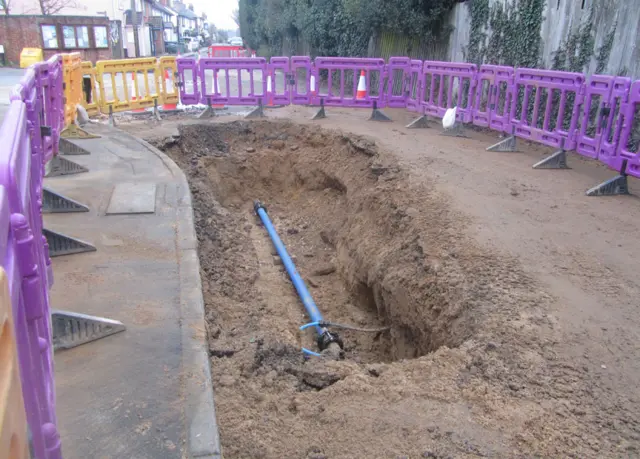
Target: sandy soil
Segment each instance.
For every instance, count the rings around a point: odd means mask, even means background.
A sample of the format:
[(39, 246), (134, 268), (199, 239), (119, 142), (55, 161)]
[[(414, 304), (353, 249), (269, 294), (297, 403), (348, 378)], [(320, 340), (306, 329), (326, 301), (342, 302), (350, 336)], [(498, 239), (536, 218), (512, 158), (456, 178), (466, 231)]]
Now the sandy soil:
[[(364, 112), (329, 110), (329, 119), (307, 126), (311, 109), (289, 108), (268, 114), (306, 121), (211, 123), (181, 127), (179, 138), (162, 139), (175, 130), (175, 123), (129, 125), (125, 128), (156, 142), (186, 170), (194, 193), (217, 410), (226, 458), (617, 457), (640, 455), (639, 408), (636, 392), (639, 378), (637, 293), (639, 201), (634, 197), (587, 198), (583, 191), (612, 174), (594, 163), (571, 157), (571, 171), (535, 171), (529, 167), (547, 152), (523, 145), (524, 153), (487, 153), (483, 148), (496, 140), (483, 133), (472, 132), (469, 139), (439, 137), (436, 130), (407, 131), (398, 123), (366, 123)], [(339, 331), (345, 343), (344, 360), (303, 359), (300, 347), (314, 348), (313, 331), (297, 331), (308, 319), (282, 267), (275, 263), (270, 239), (252, 212), (252, 200), (261, 199), (327, 320), (364, 327), (391, 327), (382, 333)], [(390, 112), (403, 123), (409, 114)], [(320, 128), (347, 129), (355, 135)]]

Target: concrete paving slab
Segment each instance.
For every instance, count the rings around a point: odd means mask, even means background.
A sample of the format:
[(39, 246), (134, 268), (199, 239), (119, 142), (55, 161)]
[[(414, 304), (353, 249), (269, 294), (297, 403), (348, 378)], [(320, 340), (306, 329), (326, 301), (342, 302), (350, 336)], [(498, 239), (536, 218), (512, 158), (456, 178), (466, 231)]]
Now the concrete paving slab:
[[(116, 459), (221, 458), (210, 376), (196, 240), (189, 189), (182, 171), (166, 156), (146, 143), (116, 129), (96, 124), (88, 128), (103, 137), (81, 142), (92, 154), (73, 158), (90, 170), (86, 174), (46, 179), (46, 186), (89, 207), (89, 212), (66, 214), (46, 214), (45, 225), (48, 229), (78, 237), (95, 245), (97, 252), (54, 258), (54, 283), (51, 298), (53, 308), (115, 319), (125, 323), (126, 331), (55, 354), (57, 412), (65, 459), (108, 458)], [(155, 184), (155, 213), (106, 215), (114, 188), (124, 189), (133, 183)]]
[(156, 190), (156, 183), (119, 183), (114, 188), (106, 214), (108, 215), (123, 214), (142, 214), (155, 212)]

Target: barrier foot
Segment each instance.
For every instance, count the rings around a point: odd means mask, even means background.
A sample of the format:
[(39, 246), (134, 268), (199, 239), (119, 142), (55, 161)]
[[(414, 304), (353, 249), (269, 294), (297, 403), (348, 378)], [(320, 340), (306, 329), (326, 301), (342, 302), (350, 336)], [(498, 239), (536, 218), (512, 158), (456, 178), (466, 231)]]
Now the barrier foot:
[(159, 122), (162, 121), (158, 107), (158, 103), (157, 99), (154, 99), (154, 104), (153, 115), (152, 115), (155, 119), (155, 120)]
[(512, 135), (497, 143), (486, 148), (486, 151), (507, 152), (516, 152), (517, 150), (516, 137)]
[(43, 228), (43, 234), (46, 238), (49, 249), (49, 256), (52, 257), (69, 255), (88, 252), (92, 252), (96, 251), (95, 246), (83, 241)]
[(73, 139), (86, 139), (101, 138), (98, 135), (92, 134), (76, 125), (77, 124), (71, 124), (62, 130), (60, 134), (60, 138)]
[(590, 189), (586, 193), (587, 196), (602, 196), (625, 195), (631, 194), (629, 192), (627, 176), (625, 174), (621, 174), (606, 181)]
[(67, 139), (59, 138), (59, 150), (61, 154), (66, 155), (88, 155), (91, 153), (84, 148), (77, 145)]
[(377, 103), (375, 100), (373, 103), (373, 108), (371, 116), (368, 121), (390, 122), (393, 120), (390, 118), (385, 114), (377, 108)]
[(445, 136), (455, 137), (468, 138), (468, 137), (465, 133), (463, 124), (461, 123), (455, 123), (453, 127), (449, 129), (444, 129), (440, 134), (440, 135)]
[(411, 129), (417, 129), (430, 128), (429, 124), (429, 120), (427, 116), (424, 114), (407, 125), (406, 124), (406, 128)]
[(110, 104), (109, 106), (109, 119), (108, 124), (113, 127), (117, 126), (116, 125), (116, 123), (113, 111), (113, 108)]
[(59, 176), (70, 175), (87, 172), (90, 170), (85, 167), (64, 158), (60, 156), (54, 156), (46, 165), (45, 170), (46, 168), (45, 178), (54, 177)]
[(320, 101), (320, 108), (316, 114), (311, 118), (312, 120), (325, 119), (326, 115), (323, 97)]
[(202, 119), (213, 118), (217, 116), (212, 106), (210, 97), (208, 97), (207, 102), (207, 106), (204, 111), (200, 113), (197, 117), (198, 119)]
[(571, 168), (567, 165), (566, 150), (560, 149), (551, 155), (535, 164), (533, 166), (534, 169), (569, 169)]
[(60, 350), (68, 349), (100, 339), (126, 330), (125, 325), (119, 321), (101, 317), (88, 315), (66, 311), (52, 311), (51, 315), (53, 347), (55, 351)]
[(53, 191), (43, 186), (42, 213), (61, 213), (84, 212), (88, 212), (90, 208), (74, 200)]
[(249, 119), (266, 117), (265, 116), (262, 102), (260, 99), (258, 102), (258, 106), (246, 115), (245, 118)]

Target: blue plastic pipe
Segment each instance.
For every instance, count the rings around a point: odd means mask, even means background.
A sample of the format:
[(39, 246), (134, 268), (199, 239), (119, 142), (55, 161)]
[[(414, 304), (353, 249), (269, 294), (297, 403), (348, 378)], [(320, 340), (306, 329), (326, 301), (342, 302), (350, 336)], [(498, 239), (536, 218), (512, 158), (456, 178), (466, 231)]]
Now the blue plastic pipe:
[[(267, 214), (266, 210), (260, 202), (254, 203), (254, 209), (264, 225), (283, 264), (312, 322), (323, 323), (323, 318), (304, 282), (297, 270), (284, 245), (277, 233)], [(323, 335), (323, 329), (319, 326), (315, 326), (318, 335)]]

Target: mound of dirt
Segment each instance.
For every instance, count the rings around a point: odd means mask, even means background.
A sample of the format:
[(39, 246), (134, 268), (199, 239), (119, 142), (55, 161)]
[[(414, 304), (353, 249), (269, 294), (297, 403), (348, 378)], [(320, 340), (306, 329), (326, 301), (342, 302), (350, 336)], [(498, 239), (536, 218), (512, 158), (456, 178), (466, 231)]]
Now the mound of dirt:
[[(187, 172), (193, 194), (217, 412), (225, 457), (236, 458), (531, 457), (603, 457), (614, 451), (614, 435), (601, 430), (579, 368), (554, 363), (545, 312), (550, 297), (522, 273), (517, 261), (482, 249), (466, 235), (467, 219), (449, 209), (447, 196), (414, 183), (392, 156), (367, 139), (285, 122), (264, 121), (181, 126), (179, 136), (157, 143)], [(375, 333), (336, 329), (344, 342), (344, 359), (304, 358), (300, 348), (316, 349), (313, 329), (298, 331), (309, 320), (253, 208), (254, 199), (262, 202), (326, 320), (359, 328), (389, 328)]]

